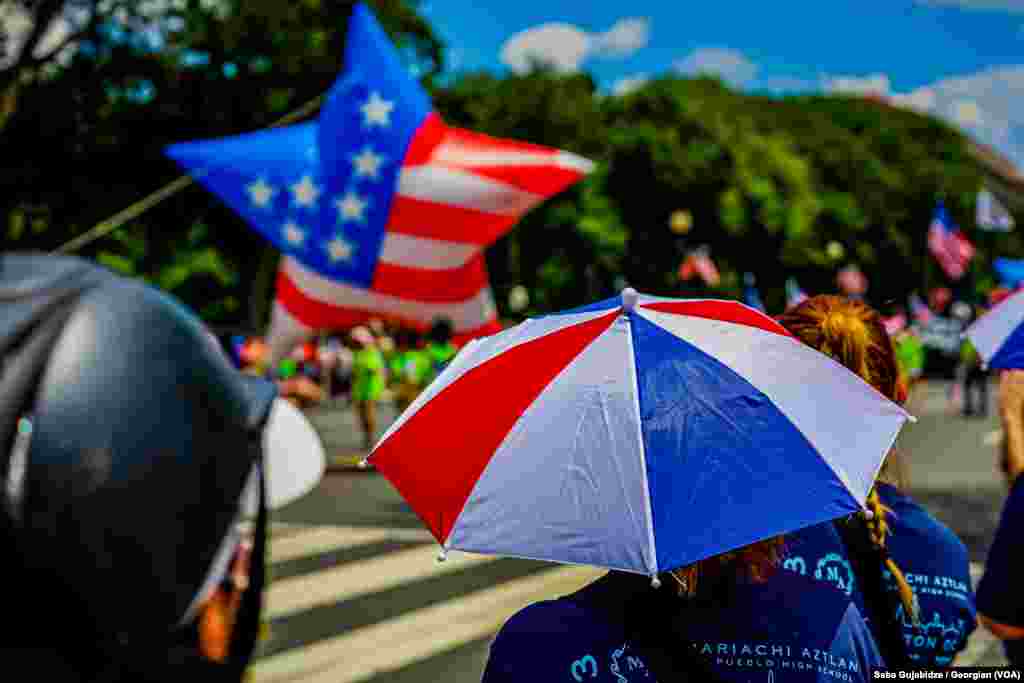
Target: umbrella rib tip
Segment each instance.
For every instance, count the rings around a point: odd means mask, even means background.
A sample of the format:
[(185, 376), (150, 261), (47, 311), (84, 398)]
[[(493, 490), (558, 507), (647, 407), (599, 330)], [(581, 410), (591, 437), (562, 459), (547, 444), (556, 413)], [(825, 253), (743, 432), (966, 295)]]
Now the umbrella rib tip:
[(622, 310), (628, 313), (634, 310), (639, 298), (638, 292), (634, 289), (630, 287), (626, 287), (621, 293), (622, 301)]

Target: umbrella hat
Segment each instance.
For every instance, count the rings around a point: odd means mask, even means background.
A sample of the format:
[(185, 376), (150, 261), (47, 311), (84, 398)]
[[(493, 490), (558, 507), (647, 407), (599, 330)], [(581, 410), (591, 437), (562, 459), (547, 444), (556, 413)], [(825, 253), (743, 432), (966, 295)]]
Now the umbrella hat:
[(388, 430), (368, 459), (394, 485), (446, 549), (598, 566), (652, 575), (862, 509), (881, 464), (909, 415), (843, 366), (799, 342), (770, 317), (735, 301), (677, 300), (641, 295), (627, 288), (620, 297), (536, 319), (467, 345)]
[(1004, 299), (981, 317), (965, 331), (965, 336), (969, 338), (980, 356), (988, 367), (999, 369), (1024, 369), (1024, 293), (1018, 292)]

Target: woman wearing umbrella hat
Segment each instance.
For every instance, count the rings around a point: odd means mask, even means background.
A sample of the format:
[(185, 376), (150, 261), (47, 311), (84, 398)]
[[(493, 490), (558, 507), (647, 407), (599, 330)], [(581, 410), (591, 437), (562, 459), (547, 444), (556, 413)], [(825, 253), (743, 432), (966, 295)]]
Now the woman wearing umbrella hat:
[[(587, 615), (588, 626), (579, 630), (592, 650), (609, 637), (609, 628), (625, 626), (625, 632), (610, 631), (612, 641), (628, 633), (647, 660), (655, 662), (673, 650), (672, 643), (690, 642), (693, 620), (716, 633), (718, 643), (772, 638), (780, 624), (765, 626), (759, 622), (767, 616), (813, 604), (805, 624), (832, 634), (827, 608), (828, 601), (853, 601), (859, 614), (866, 617), (888, 666), (948, 666), (975, 627), (967, 553), (960, 539), (894, 486), (899, 468), (894, 452), (889, 457), (867, 502), (872, 514), (865, 519), (815, 525), (787, 536), (781, 570), (763, 578), (780, 564), (771, 542), (748, 547), (739, 553), (705, 561), (671, 574), (684, 580), (698, 599), (671, 607), (638, 585), (623, 591), (624, 580), (610, 577), (565, 600), (533, 606), (512, 619), (497, 639), (486, 681), (516, 680), (506, 675), (515, 651), (523, 649), (531, 631), (541, 631), (562, 602)], [(822, 351), (867, 379), (883, 394), (897, 401), (903, 397), (893, 351), (878, 315), (866, 305), (837, 297), (815, 297), (783, 315), (779, 321), (802, 342)], [(723, 657), (701, 645), (699, 649), (715, 657), (703, 661), (684, 658), (667, 664), (676, 669), (703, 664), (728, 679), (740, 674), (744, 667), (767, 666), (768, 658), (744, 657), (742, 646), (738, 655)], [(593, 609), (603, 603), (619, 604), (611, 620)], [(728, 585), (729, 579), (741, 584), (761, 575), (763, 583), (753, 589)], [(915, 585), (928, 587), (918, 599), (903, 572), (912, 574)], [(710, 590), (692, 580), (704, 575), (717, 577)], [(851, 637), (864, 637), (864, 623), (848, 628)], [(646, 602), (668, 616), (653, 619), (651, 606), (639, 607)], [(737, 614), (737, 593), (748, 601)], [(818, 586), (793, 581), (797, 577), (818, 582)], [(699, 606), (710, 597), (717, 602), (709, 607)], [(837, 590), (821, 592), (821, 585)], [(559, 643), (552, 634), (547, 643)]]
[[(976, 611), (971, 583), (969, 557), (965, 545), (955, 534), (903, 491), (904, 477), (900, 455), (894, 450), (886, 459), (867, 501), (871, 518), (857, 517), (841, 524), (816, 525), (792, 534), (788, 542), (789, 555), (783, 568), (804, 573), (836, 586), (851, 596), (868, 619), (888, 665), (895, 667), (949, 667), (976, 627)], [(877, 312), (864, 303), (835, 296), (817, 296), (778, 317), (781, 324), (805, 344), (822, 352), (857, 373), (888, 398), (903, 403), (906, 393), (891, 341)]]
[[(241, 375), (194, 315), (163, 293), (73, 258), (38, 255), (0, 255), (0, 352), (5, 363), (0, 378), (0, 470), (4, 478), (0, 516), (0, 546), (5, 549), (6, 620), (0, 644), (4, 667), (54, 682), (240, 681), (257, 642), (263, 584), (268, 507), (282, 505), (310, 490), (324, 470), (323, 450), (315, 433), (295, 407), (277, 399), (273, 383)], [(250, 540), (235, 522), (256, 518)]]
[[(578, 680), (623, 671), (630, 658), (658, 666), (627, 649), (626, 622), (666, 634), (670, 643), (653, 651), (682, 655), (685, 661), (669, 670), (706, 666), (707, 659), (689, 657), (692, 642), (723, 675), (757, 669), (766, 676), (783, 673), (805, 680), (844, 676), (867, 681), (867, 668), (881, 664), (869, 631), (850, 597), (805, 577), (785, 575), (763, 584), (760, 569), (773, 564), (770, 538), (862, 510), (878, 469), (908, 414), (843, 366), (804, 345), (771, 318), (735, 302), (663, 300), (627, 290), (620, 297), (531, 321), (467, 346), (387, 432), (369, 459), (402, 493), (445, 548), (620, 569), (592, 589), (614, 606), (680, 605), (671, 601), (677, 586), (709, 612), (680, 624), (652, 618), (642, 609), (626, 620), (603, 618), (601, 609), (583, 610), (570, 619), (568, 600), (549, 613), (547, 632), (532, 618), (547, 605), (533, 606), (512, 621), (497, 639), (488, 672), (494, 681), (573, 676)], [(586, 635), (587, 625), (606, 628), (594, 642), (555, 638), (556, 631)], [(619, 639), (614, 652), (576, 651), (576, 645), (601, 647)], [(445, 462), (441, 476), (424, 461)], [(732, 613), (714, 605), (728, 598)], [(473, 421), (460, 420), (472, 408)]]

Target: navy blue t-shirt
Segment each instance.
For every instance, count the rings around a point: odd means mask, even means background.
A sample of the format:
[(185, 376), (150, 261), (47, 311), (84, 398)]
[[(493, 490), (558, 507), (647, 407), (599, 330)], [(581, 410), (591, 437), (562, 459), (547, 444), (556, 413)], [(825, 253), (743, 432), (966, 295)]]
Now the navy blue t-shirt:
[[(978, 588), (977, 599), (979, 611), (991, 620), (1012, 626), (1024, 627), (1024, 592), (1018, 579), (1024, 557), (1024, 543), (1021, 538), (1024, 520), (1024, 477), (1019, 477), (1014, 484), (1004, 505), (999, 525), (988, 554), (985, 571)], [(1013, 666), (1024, 666), (1024, 640), (1004, 640), (1004, 648), (1008, 659)]]
[[(965, 648), (968, 637), (976, 627), (976, 612), (970, 577), (968, 553), (963, 543), (954, 533), (915, 502), (890, 485), (878, 483), (880, 501), (893, 511), (887, 517), (891, 532), (887, 542), (889, 554), (903, 573), (919, 600), (922, 629), (915, 629), (909, 617), (899, 608), (908, 655), (916, 666), (949, 666), (958, 652)], [(869, 614), (840, 536), (831, 522), (808, 528), (787, 536), (787, 555), (783, 565), (785, 569), (832, 584), (854, 600), (863, 615)], [(883, 569), (883, 578), (889, 590), (897, 590), (891, 574)]]
[[(669, 633), (676, 650), (696, 658), (721, 680), (731, 683), (769, 683), (778, 680), (788, 683), (863, 682), (871, 680), (871, 670), (885, 667), (867, 627), (855, 604), (844, 593), (807, 578), (781, 571), (770, 582), (733, 585), (727, 597), (704, 606), (680, 600), (669, 587), (662, 587), (655, 600), (677, 601), (670, 618), (655, 626), (657, 633)], [(615, 618), (588, 599), (587, 592), (594, 584), (573, 595), (530, 605), (507, 621), (492, 645), (482, 683), (656, 683), (655, 674), (631, 638), (625, 620)], [(706, 675), (678, 675), (674, 669), (672, 679), (661, 683), (706, 682)], [(622, 601), (634, 599), (624, 595)]]

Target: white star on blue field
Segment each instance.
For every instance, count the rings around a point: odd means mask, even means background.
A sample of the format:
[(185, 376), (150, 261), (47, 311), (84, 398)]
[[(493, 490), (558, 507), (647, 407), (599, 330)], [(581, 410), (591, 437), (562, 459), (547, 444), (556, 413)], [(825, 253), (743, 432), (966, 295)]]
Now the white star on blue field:
[(855, 0), (763, 2), (732, 0), (721, 2), (681, 2), (666, 0), (638, 0), (629, 4), (600, 0), (553, 3), (548, 0), (520, 0), (512, 3), (495, 0), (430, 0), (421, 7), (448, 47), (446, 69), (455, 73), (483, 69), (495, 72), (522, 71), (535, 59), (561, 70), (590, 72), (608, 93), (625, 92), (655, 75), (673, 72), (717, 74), (735, 88), (774, 94), (827, 91), (872, 92), (893, 96), (898, 102), (937, 115), (961, 127), (981, 142), (992, 145), (1024, 167), (1024, 3), (1020, 0)]

